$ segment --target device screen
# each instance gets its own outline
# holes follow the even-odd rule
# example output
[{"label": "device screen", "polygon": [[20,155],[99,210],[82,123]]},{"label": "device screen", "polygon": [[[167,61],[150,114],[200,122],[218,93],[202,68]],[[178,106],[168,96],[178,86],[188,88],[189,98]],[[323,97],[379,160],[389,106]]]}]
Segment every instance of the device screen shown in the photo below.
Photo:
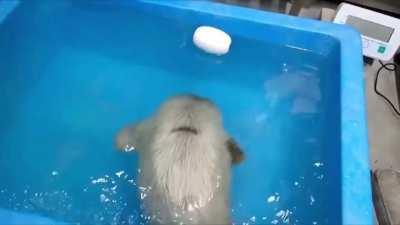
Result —
[{"label": "device screen", "polygon": [[370,37],[381,41],[388,42],[394,31],[394,29],[390,27],[379,24],[369,21],[356,17],[349,15],[346,21],[346,24],[350,25],[356,28],[362,35]]}]

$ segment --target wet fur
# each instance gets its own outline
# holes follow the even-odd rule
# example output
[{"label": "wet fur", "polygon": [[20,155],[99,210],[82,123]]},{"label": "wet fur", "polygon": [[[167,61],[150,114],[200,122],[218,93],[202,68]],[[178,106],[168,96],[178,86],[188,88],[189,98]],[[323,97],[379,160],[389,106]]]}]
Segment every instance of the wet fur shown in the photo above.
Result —
[{"label": "wet fur", "polygon": [[230,180],[230,168],[232,163],[238,163],[244,159],[242,151],[233,139],[227,135],[223,128],[220,114],[215,105],[206,99],[191,95],[180,95],[172,98],[165,102],[154,116],[133,126],[129,126],[121,131],[117,136],[117,148],[122,149],[129,147],[135,147],[140,155],[140,167],[142,172],[139,177],[139,183],[143,187],[146,197],[142,200],[148,215],[153,216],[152,223],[169,224],[182,222],[186,224],[230,224],[230,204],[229,200]]}]

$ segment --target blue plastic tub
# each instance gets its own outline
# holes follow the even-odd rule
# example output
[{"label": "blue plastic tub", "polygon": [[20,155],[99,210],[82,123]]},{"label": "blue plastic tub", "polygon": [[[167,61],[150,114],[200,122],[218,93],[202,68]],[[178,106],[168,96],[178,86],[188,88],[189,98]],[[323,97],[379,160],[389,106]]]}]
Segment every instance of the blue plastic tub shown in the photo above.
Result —
[{"label": "blue plastic tub", "polygon": [[[231,193],[232,219],[235,224],[373,224],[361,49],[359,34],[348,27],[248,9],[201,1],[58,1],[23,1],[18,5],[0,1],[0,141],[0,224],[20,224],[25,223],[48,224],[56,221],[86,224],[145,224],[149,215],[143,215],[137,191],[137,154],[121,154],[114,149],[114,135],[123,126],[150,116],[167,97],[181,93],[192,93],[209,98],[221,109],[226,129],[245,150],[246,162],[234,167]],[[195,47],[192,42],[192,33],[200,25],[216,26],[230,34],[233,42],[229,54],[220,57],[208,55]]]}]

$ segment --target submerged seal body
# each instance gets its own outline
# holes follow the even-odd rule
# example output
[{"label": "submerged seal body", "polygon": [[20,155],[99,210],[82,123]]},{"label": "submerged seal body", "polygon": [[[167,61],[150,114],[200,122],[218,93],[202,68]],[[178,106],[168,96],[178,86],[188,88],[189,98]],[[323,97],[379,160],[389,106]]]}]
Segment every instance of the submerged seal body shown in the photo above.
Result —
[{"label": "submerged seal body", "polygon": [[229,199],[231,170],[231,165],[242,161],[244,155],[236,143],[225,131],[222,124],[221,114],[215,105],[207,99],[192,95],[179,95],[171,98],[162,105],[154,116],[122,130],[117,137],[117,148],[122,149],[133,147],[138,150],[141,173],[139,175],[139,182],[142,190],[143,202],[147,214],[151,217],[152,223],[167,224],[175,223],[194,224],[230,224],[230,203]]}]

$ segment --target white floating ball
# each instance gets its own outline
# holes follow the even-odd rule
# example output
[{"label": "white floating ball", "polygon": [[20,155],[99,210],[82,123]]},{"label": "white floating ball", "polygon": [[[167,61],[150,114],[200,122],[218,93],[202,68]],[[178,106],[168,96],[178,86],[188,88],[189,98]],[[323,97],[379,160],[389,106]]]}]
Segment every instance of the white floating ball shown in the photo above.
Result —
[{"label": "white floating ball", "polygon": [[231,38],[228,34],[221,30],[213,27],[207,26],[199,26],[195,31],[193,37],[193,41],[196,46],[201,49],[208,53],[218,55],[222,55],[226,54],[229,50],[231,43]]}]

